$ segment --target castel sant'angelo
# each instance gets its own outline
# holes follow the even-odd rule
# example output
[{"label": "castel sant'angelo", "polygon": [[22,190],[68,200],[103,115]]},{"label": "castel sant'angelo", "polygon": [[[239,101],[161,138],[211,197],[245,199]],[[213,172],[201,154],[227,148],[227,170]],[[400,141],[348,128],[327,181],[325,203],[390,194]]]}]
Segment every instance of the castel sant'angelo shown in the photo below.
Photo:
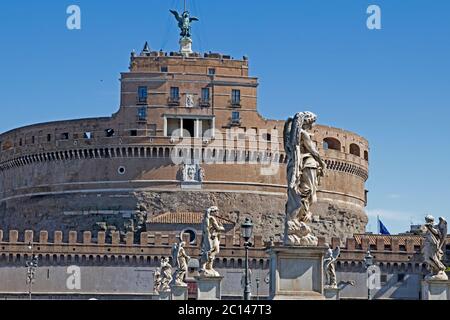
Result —
[{"label": "castel sant'angelo", "polygon": [[[157,224],[177,224],[179,230],[196,223],[197,216],[212,205],[220,208],[220,217],[229,222],[231,229],[237,229],[246,217],[251,217],[255,225],[255,234],[262,235],[264,240],[281,239],[284,221],[286,198],[286,158],[283,143],[284,120],[267,120],[257,112],[258,78],[251,76],[248,57],[237,59],[218,53],[201,54],[192,51],[192,43],[182,43],[179,52],[152,51],[147,43],[141,53],[131,53],[129,70],[121,74],[120,109],[110,117],[61,121],[31,125],[0,134],[0,226],[6,236],[10,230],[48,231],[51,239],[56,230],[80,232],[118,231],[122,234],[148,232]],[[321,182],[318,201],[312,209],[315,216],[312,226],[318,236],[346,238],[365,231],[367,194],[365,183],[368,178],[369,144],[364,138],[345,130],[317,124],[313,130],[314,140],[327,165],[327,170]]]}]

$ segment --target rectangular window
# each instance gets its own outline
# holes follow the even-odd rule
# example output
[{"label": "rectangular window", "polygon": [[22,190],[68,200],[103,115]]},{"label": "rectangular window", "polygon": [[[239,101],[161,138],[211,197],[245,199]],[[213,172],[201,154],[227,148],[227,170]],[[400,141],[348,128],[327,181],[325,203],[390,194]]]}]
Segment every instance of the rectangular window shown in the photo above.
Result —
[{"label": "rectangular window", "polygon": [[167,73],[168,71],[168,67],[166,66],[162,66],[161,69],[162,74],[163,73]]},{"label": "rectangular window", "polygon": [[138,131],[136,130],[130,130],[130,136],[134,137],[138,136]]},{"label": "rectangular window", "polygon": [[233,88],[232,93],[232,104],[235,105],[240,105],[241,101],[241,94],[240,90],[234,90]]},{"label": "rectangular window", "polygon": [[138,99],[139,103],[146,103],[147,101],[148,95],[148,91],[147,87],[144,86],[140,86],[138,90]]},{"label": "rectangular window", "polygon": [[64,140],[68,140],[69,138],[69,133],[62,133],[61,135],[61,139]]},{"label": "rectangular window", "polygon": [[210,98],[210,89],[208,88],[203,88],[202,91],[202,101],[205,102],[209,102]]},{"label": "rectangular window", "polygon": [[240,121],[240,112],[232,112],[232,120],[233,122],[237,122]]},{"label": "rectangular window", "polygon": [[214,68],[209,68],[208,70],[208,74],[211,75],[215,75],[216,73],[216,69]]},{"label": "rectangular window", "polygon": [[35,136],[32,136],[31,140],[33,145],[34,143],[35,145]]},{"label": "rectangular window", "polygon": [[147,119],[147,109],[146,107],[142,107],[138,109],[138,120],[141,121],[146,121]]},{"label": "rectangular window", "polygon": [[84,139],[89,140],[92,138],[92,133],[90,132],[85,132],[84,135]]},{"label": "rectangular window", "polygon": [[51,142],[51,138],[52,140],[51,134],[47,134],[47,142]]},{"label": "rectangular window", "polygon": [[179,87],[171,87],[170,92],[170,98],[173,100],[179,100],[180,96],[179,91]]},{"label": "rectangular window", "polygon": [[23,145],[23,141],[21,137],[19,141],[19,146],[22,146]]}]

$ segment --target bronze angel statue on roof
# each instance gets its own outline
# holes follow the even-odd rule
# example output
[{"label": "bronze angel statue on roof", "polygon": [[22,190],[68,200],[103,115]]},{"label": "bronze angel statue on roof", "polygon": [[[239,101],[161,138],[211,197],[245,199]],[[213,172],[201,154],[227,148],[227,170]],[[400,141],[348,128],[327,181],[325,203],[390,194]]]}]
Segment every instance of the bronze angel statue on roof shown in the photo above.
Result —
[{"label": "bronze angel statue on roof", "polygon": [[191,25],[193,21],[199,21],[199,19],[195,17],[191,17],[189,11],[185,11],[180,15],[177,11],[173,10],[169,10],[174,16],[178,22],[178,27],[179,27],[181,31],[180,36],[184,38],[190,38],[191,36]]},{"label": "bronze angel statue on roof", "polygon": [[448,276],[445,272],[446,268],[442,261],[443,260],[447,235],[447,222],[443,217],[439,218],[439,225],[434,224],[435,220],[433,216],[429,215],[425,218],[426,222],[424,226],[426,231],[422,252],[430,274],[425,278],[428,280],[448,280]]}]

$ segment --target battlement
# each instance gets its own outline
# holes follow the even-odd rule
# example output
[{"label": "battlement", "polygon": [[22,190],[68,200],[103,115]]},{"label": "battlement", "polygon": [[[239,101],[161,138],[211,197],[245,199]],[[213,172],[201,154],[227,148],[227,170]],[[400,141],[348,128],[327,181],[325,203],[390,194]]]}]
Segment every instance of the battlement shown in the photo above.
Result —
[{"label": "battlement", "polygon": [[[4,245],[12,245],[18,248],[22,246],[27,246],[31,243],[36,246],[77,246],[75,252],[85,247],[170,247],[178,241],[178,233],[143,232],[138,235],[138,241],[136,241],[136,233],[130,232],[124,234],[117,231],[92,233],[88,231],[82,233],[74,231],[71,231],[65,234],[61,231],[57,231],[53,232],[53,236],[51,240],[48,231],[40,231],[39,233],[29,230],[22,233],[16,230],[10,230],[7,234],[2,230],[0,230],[0,242],[5,253]],[[414,253],[420,251],[423,244],[422,236],[412,235],[386,236],[362,234],[347,239],[343,242],[340,238],[333,237],[329,244],[333,247],[341,247],[348,253],[361,251],[365,253],[367,251],[384,253],[389,252],[397,253],[401,252],[410,253]],[[228,248],[243,248],[243,239],[232,234],[221,235],[221,246]],[[272,244],[269,242],[263,242],[263,237],[260,235],[255,235],[252,241],[254,249],[264,250]],[[202,240],[201,235],[197,235],[195,241],[190,241],[188,234],[183,234],[183,240],[189,248],[200,248]],[[326,246],[325,238],[319,236],[319,246]],[[275,243],[276,246],[282,243]]]},{"label": "battlement", "polygon": [[[95,246],[100,247],[104,246],[131,247],[170,247],[178,241],[178,233],[145,232],[140,233],[138,241],[136,241],[136,233],[130,232],[124,234],[117,231],[92,233],[88,231],[82,233],[75,231],[71,231],[65,234],[61,231],[55,231],[51,240],[48,231],[40,231],[39,233],[29,230],[22,233],[16,230],[10,230],[7,235],[3,230],[0,230],[0,245],[28,246],[30,243],[34,245],[53,246],[76,246],[77,250],[83,247],[90,247]],[[239,247],[243,247],[243,239],[238,238],[231,234],[221,236],[221,245],[228,248]],[[202,239],[201,235],[197,235],[194,241],[189,241],[189,235],[185,234],[183,239],[186,243],[186,247],[200,247]],[[260,249],[265,247],[261,235],[255,235],[252,242],[255,249]]]},{"label": "battlement", "polygon": [[179,52],[173,52],[153,51],[143,50],[138,56],[135,52],[131,52],[130,65],[129,69],[131,73],[174,73],[197,74],[202,74],[210,76],[227,76],[248,77],[248,58],[244,57],[240,60],[236,60],[229,55],[211,52],[202,54],[198,53],[192,53],[185,55]]}]

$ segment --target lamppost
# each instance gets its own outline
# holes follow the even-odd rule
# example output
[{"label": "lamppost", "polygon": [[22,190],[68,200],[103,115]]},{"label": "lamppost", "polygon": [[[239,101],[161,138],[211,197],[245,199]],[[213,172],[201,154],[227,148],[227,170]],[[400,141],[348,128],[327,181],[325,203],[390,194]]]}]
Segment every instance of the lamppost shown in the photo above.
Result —
[{"label": "lamppost", "polygon": [[370,272],[370,267],[373,266],[374,262],[373,261],[373,257],[371,254],[370,250],[369,250],[366,255],[364,259],[365,266],[366,270],[367,278],[368,296],[368,300],[371,300],[371,291],[370,276],[371,276],[369,272]]},{"label": "lamppost", "polygon": [[256,285],[256,289],[257,287],[256,294],[256,299],[259,300],[259,294],[260,280],[259,276],[255,279]]},{"label": "lamppost", "polygon": [[251,300],[251,288],[249,276],[249,258],[248,254],[249,248],[253,245],[250,241],[252,237],[253,230],[253,226],[252,221],[248,218],[247,217],[245,221],[241,226],[241,235],[244,240],[245,254],[245,279],[244,300]]},{"label": "lamppost", "polygon": [[34,254],[33,245],[31,241],[28,245],[28,249],[31,251],[31,255],[29,259],[26,261],[27,273],[27,280],[28,288],[29,300],[32,300],[32,287],[35,280],[35,274],[38,267],[38,257]]}]

